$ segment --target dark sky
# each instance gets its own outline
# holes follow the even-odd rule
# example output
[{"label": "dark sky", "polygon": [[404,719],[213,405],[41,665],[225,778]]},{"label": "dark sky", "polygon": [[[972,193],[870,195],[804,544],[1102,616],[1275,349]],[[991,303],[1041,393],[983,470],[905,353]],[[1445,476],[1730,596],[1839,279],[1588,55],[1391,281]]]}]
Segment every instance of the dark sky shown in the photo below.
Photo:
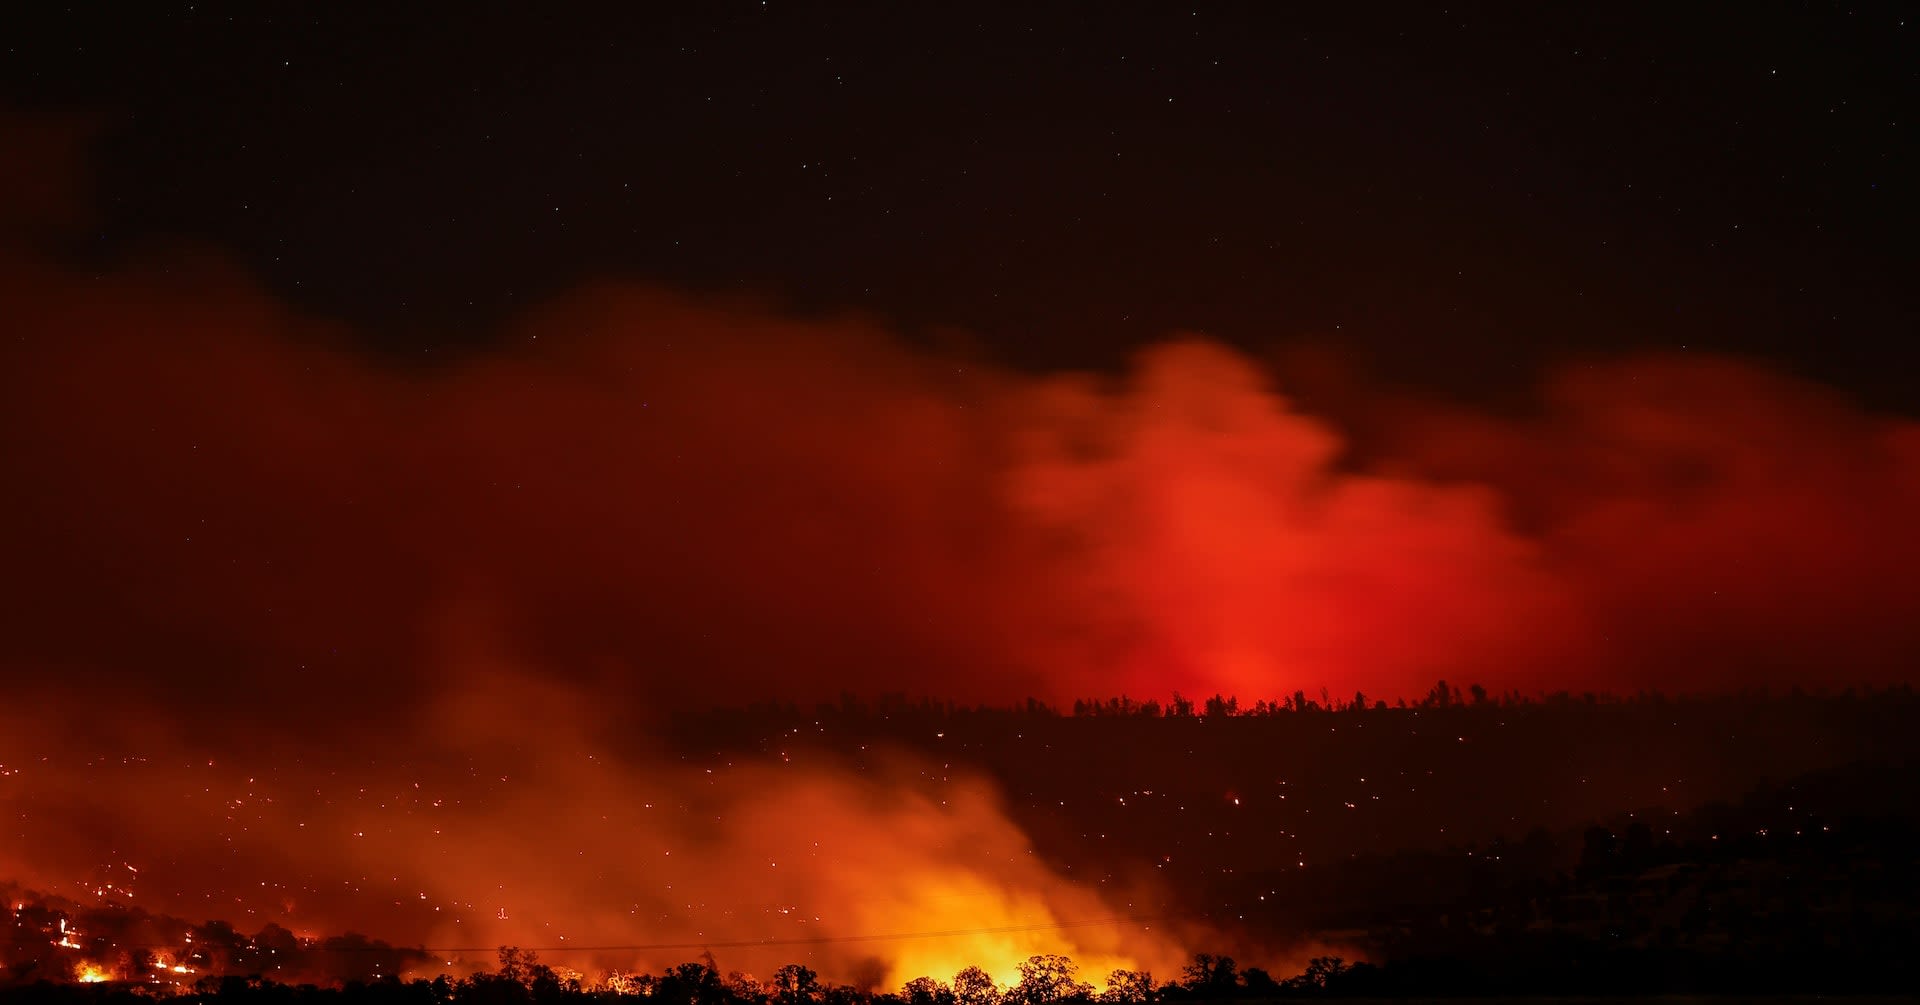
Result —
[{"label": "dark sky", "polygon": [[1353,356],[1378,377],[1482,398],[1522,387],[1542,363],[1639,347],[1734,350],[1851,391],[1872,406],[1912,412],[1914,293],[1914,25],[1897,5],[1653,8],[1548,4],[1517,11],[1221,5],[802,5],[780,3],[638,4],[554,13],[519,4],[404,5],[97,4],[5,14],[4,99],[18,108],[83,113],[97,122],[101,215],[91,250],[114,255],[155,236],[202,238],[234,255],[298,308],[353,323],[351,339],[400,354],[457,352],[489,344],[507,318],[590,276],[641,278],[702,291],[745,290],[791,308],[866,311],[909,333],[971,332],[995,359],[1025,368],[1108,367],[1169,330],[1199,330],[1255,350],[1302,335]]},{"label": "dark sky", "polygon": [[[1249,700],[1304,688],[1417,697],[1443,676],[1525,691],[1908,681],[1920,648],[1920,425],[1913,396],[1911,59],[1900,15],[1866,10],[1667,19],[1567,12],[1491,17],[1367,10],[1348,18],[1206,8],[792,7],[752,4],[564,19],[462,5],[457,13],[193,6],[11,16],[0,135],[0,294],[16,330],[0,343],[0,485],[0,542],[28,596],[0,610],[0,671],[251,705],[245,681],[271,667],[275,696],[359,704],[355,681],[397,696],[435,693],[441,672],[500,660],[622,694],[818,697],[895,690],[972,700],[1225,690]],[[90,122],[91,147],[59,138]]]}]

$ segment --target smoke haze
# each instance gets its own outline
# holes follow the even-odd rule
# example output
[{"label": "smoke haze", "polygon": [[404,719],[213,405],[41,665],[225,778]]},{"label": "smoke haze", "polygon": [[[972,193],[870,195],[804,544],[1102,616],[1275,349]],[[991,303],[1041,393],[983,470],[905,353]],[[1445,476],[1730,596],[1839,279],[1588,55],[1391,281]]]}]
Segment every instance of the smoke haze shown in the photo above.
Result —
[{"label": "smoke haze", "polygon": [[[416,365],[357,353],[331,324],[295,314],[212,251],[172,249],[93,269],[38,251],[44,229],[70,220],[56,172],[11,190],[0,282],[8,320],[0,360],[0,538],[13,588],[0,614],[8,776],[0,805],[31,820],[0,861],[18,879],[60,881],[118,851],[173,865],[175,911],[255,911],[433,945],[695,942],[1038,926],[1033,932],[888,946],[879,970],[897,979],[1064,947],[1086,966],[1174,965],[1183,939],[1139,924],[1052,931],[1046,925],[1153,913],[1152,885],[1128,880],[1097,889],[1038,864],[985,782],[901,754],[878,773],[773,757],[711,775],[634,739],[671,706],[889,691],[974,701],[1225,692],[1249,701],[1303,690],[1417,696],[1440,677],[1506,690],[1699,690],[1911,680],[1919,623],[1920,424],[1860,410],[1833,392],[1742,359],[1643,355],[1570,363],[1542,376],[1533,409],[1521,417],[1364,391],[1337,417],[1303,412],[1274,367],[1203,336],[1172,334],[1117,373],[1027,373],[913,344],[858,316],[802,317],[630,283],[590,284],[518,319],[493,352]],[[271,894],[193,904],[186,891],[218,871],[258,880]],[[874,966],[856,945],[819,950],[841,977]]]}]

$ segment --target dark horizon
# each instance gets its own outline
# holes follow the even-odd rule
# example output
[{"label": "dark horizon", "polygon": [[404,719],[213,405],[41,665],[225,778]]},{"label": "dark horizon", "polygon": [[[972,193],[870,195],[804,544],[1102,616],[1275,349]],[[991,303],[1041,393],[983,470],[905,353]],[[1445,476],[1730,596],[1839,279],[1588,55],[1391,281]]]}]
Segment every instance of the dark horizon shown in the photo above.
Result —
[{"label": "dark horizon", "polygon": [[[1892,989],[1908,979],[1886,941],[1911,923],[1911,838],[1920,822],[1913,688],[1886,691],[1707,698],[1560,696],[1532,702],[1440,685],[1417,705],[1325,707],[1311,697],[1245,707],[1223,699],[1165,709],[958,708],[934,702],[672,710],[666,730],[576,735],[593,753],[583,765],[541,732],[495,733],[476,746],[309,751],[302,763],[194,750],[33,764],[11,771],[20,806],[34,808],[41,840],[21,847],[45,878],[14,894],[17,932],[6,967],[16,985],[96,973],[152,984],[136,948],[187,961],[193,976],[157,974],[167,987],[255,974],[288,984],[483,972],[491,954],[407,947],[511,945],[538,950],[597,987],[611,974],[656,972],[705,947],[729,969],[761,976],[791,962],[876,991],[981,964],[1004,985],[1028,954],[1066,954],[1091,970],[1150,970],[1165,981],[1196,952],[1226,955],[1285,979],[1319,956],[1369,964],[1342,994]],[[355,878],[365,841],[395,876]],[[634,895],[656,912],[624,920],[608,910]],[[1844,930],[1844,968],[1812,962]],[[248,955],[297,936],[299,960]],[[226,852],[209,863],[198,842],[216,835]],[[1231,993],[1255,998],[1280,992],[1251,981]],[[182,784],[205,790],[206,801],[175,795]],[[852,861],[821,849],[864,848]],[[1575,957],[1601,970],[1562,970]],[[1802,907],[1766,908],[1784,894]]]},{"label": "dark horizon", "polygon": [[1230,4],[1100,11],[982,6],[937,13],[858,4],[828,11],[750,2],[565,19],[493,4],[360,14],[310,8],[19,12],[0,91],[21,106],[73,112],[101,139],[103,198],[79,248],[108,256],[181,235],[225,249],[303,313],[344,320],[348,344],[399,359],[482,353],[514,337],[502,323],[588,279],[639,277],[712,295],[755,294],[802,313],[857,311],[917,336],[964,330],[998,363],[1026,370],[1122,369],[1131,353],[1173,331],[1204,331],[1248,352],[1304,339],[1395,385],[1482,400],[1514,397],[1539,370],[1600,353],[1696,351],[1749,355],[1912,416],[1910,335],[1920,321],[1911,287],[1914,153],[1907,18],[1898,6],[1665,14],[1655,26],[1631,10],[1458,12],[1402,6],[1363,15]]}]

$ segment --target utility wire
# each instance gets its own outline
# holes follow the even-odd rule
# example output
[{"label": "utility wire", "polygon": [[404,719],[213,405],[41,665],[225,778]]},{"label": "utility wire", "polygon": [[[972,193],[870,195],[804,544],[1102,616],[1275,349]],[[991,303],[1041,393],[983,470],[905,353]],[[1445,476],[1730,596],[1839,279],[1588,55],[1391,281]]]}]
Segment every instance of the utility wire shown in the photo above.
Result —
[{"label": "utility wire", "polygon": [[[506,946],[524,951],[557,953],[585,952],[687,950],[869,943],[1056,931],[1126,924],[1144,924],[1191,916],[1198,916],[1199,912],[1178,912],[1153,915],[1119,916],[1058,922],[916,932],[823,936],[770,937],[755,939],[741,939],[598,945]],[[402,952],[441,955],[497,952],[501,946],[465,947],[422,947],[399,945],[359,945],[330,947],[317,943],[300,947],[301,951],[315,953],[378,952]],[[183,948],[175,944],[113,944],[117,949],[177,950]]]},{"label": "utility wire", "polygon": [[[883,942],[1052,931],[1164,920],[1178,915],[1086,919],[1062,922],[902,933],[770,938],[743,940],[714,940],[687,942],[584,946],[568,945],[541,947],[512,947],[534,952],[579,952],[685,950]],[[428,948],[417,951],[439,954],[495,952],[499,946],[484,947]]]}]

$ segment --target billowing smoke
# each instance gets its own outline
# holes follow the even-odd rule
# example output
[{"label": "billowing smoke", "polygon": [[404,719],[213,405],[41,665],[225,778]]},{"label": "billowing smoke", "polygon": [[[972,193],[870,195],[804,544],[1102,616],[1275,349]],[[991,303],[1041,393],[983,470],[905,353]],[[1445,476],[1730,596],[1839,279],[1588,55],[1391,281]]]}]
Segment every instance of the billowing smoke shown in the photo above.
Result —
[{"label": "billowing smoke", "polygon": [[5,717],[0,805],[23,824],[0,858],[5,875],[89,901],[122,902],[230,921],[244,934],[273,921],[311,938],[355,930],[436,951],[430,971],[491,969],[496,945],[539,947],[552,962],[591,973],[666,967],[710,952],[723,967],[768,978],[779,965],[800,960],[839,980],[874,980],[886,987],[979,964],[1006,981],[1029,955],[1064,951],[1098,976],[1118,967],[1177,972],[1183,940],[1204,930],[1172,911],[1148,883],[1075,884],[1043,864],[983,778],[900,750],[877,751],[865,765],[830,757],[800,736],[781,736],[770,757],[698,763],[623,741],[621,716],[564,687],[500,670],[479,670],[423,708],[405,732],[349,752],[314,745],[300,755],[234,750],[188,762],[221,741],[208,737],[108,736],[119,718]]},{"label": "billowing smoke", "polygon": [[[767,935],[1012,928],[1130,915],[1153,895],[1082,889],[1034,863],[988,789],[933,764],[858,775],[837,764],[742,764],[712,777],[669,756],[607,755],[609,731],[638,731],[670,705],[893,691],[969,700],[1224,692],[1249,700],[1305,689],[1416,696],[1441,676],[1502,689],[1707,689],[1910,679],[1919,645],[1920,425],[1860,411],[1832,392],[1736,359],[1634,356],[1547,373],[1533,413],[1520,418],[1386,399],[1347,419],[1370,437],[1362,457],[1331,418],[1304,413],[1260,360],[1200,336],[1169,337],[1117,373],[1029,374],[918,347],[859,317],[804,318],[623,283],[589,286],[515,322],[494,351],[421,366],[368,356],[330,324],[297,315],[212,253],[171,250],[111,267],[75,269],[14,241],[0,250],[0,543],[14,588],[0,613],[0,680],[8,697],[8,765],[39,779],[29,795],[67,828],[201,872],[228,856],[287,888],[285,914],[353,928],[350,903],[400,903],[377,936],[448,944],[729,942]],[[1167,962],[1173,947],[1131,925],[874,948],[895,977],[1069,945],[1088,962]],[[91,792],[62,758],[108,756],[170,764],[151,784]],[[212,848],[203,810],[230,802],[247,835]],[[526,783],[483,800],[421,790],[499,776]],[[364,790],[418,815],[354,827]],[[469,940],[421,903],[472,927],[534,918],[540,931],[489,929]],[[863,948],[823,950],[847,974]],[[18,852],[21,878],[57,869]],[[182,753],[212,761],[196,782]]]},{"label": "billowing smoke", "polygon": [[[427,894],[466,907],[459,921],[439,917],[425,937],[430,945],[496,945],[504,931],[521,945],[596,947],[568,960],[610,968],[679,962],[712,950],[725,966],[769,976],[776,966],[799,958],[841,979],[879,979],[889,987],[928,973],[944,978],[971,964],[1010,979],[1017,963],[1039,952],[1068,952],[1090,969],[1149,966],[1169,973],[1181,955],[1176,933],[1200,930],[1173,917],[1146,883],[1090,889],[1064,879],[1038,860],[990,784],[968,772],[901,750],[877,750],[860,765],[818,752],[804,736],[774,737],[764,759],[726,757],[706,764],[662,751],[636,752],[619,738],[624,725],[586,696],[517,675],[479,675],[441,701],[422,731],[434,735],[436,760],[464,766],[478,790],[381,833],[363,853],[367,865],[454,883]],[[630,950],[632,943],[669,948]]]},{"label": "billowing smoke", "polygon": [[509,348],[441,369],[409,371],[329,347],[328,334],[223,270],[179,266],[82,277],[14,263],[6,291],[16,324],[0,375],[7,546],[25,590],[5,612],[12,664],[102,691],[162,692],[226,710],[290,696],[333,713],[401,705],[447,668],[443,654],[482,634],[548,674],[625,696],[815,697],[888,690],[987,700],[1183,690],[1271,697],[1300,687],[1415,695],[1438,677],[1469,677],[1503,689],[1661,685],[1671,689],[1884,679],[1904,673],[1915,647],[1912,513],[1920,483],[1920,433],[1912,422],[1863,414],[1823,390],[1729,359],[1631,358],[1551,375],[1539,417],[1519,420],[1426,411],[1396,432],[1401,452],[1359,467],[1327,420],[1299,413],[1254,360],[1200,337],[1149,348],[1121,376],[1019,374],[921,352],[856,319],[795,320],[622,286],[588,289],[519,324]]}]

